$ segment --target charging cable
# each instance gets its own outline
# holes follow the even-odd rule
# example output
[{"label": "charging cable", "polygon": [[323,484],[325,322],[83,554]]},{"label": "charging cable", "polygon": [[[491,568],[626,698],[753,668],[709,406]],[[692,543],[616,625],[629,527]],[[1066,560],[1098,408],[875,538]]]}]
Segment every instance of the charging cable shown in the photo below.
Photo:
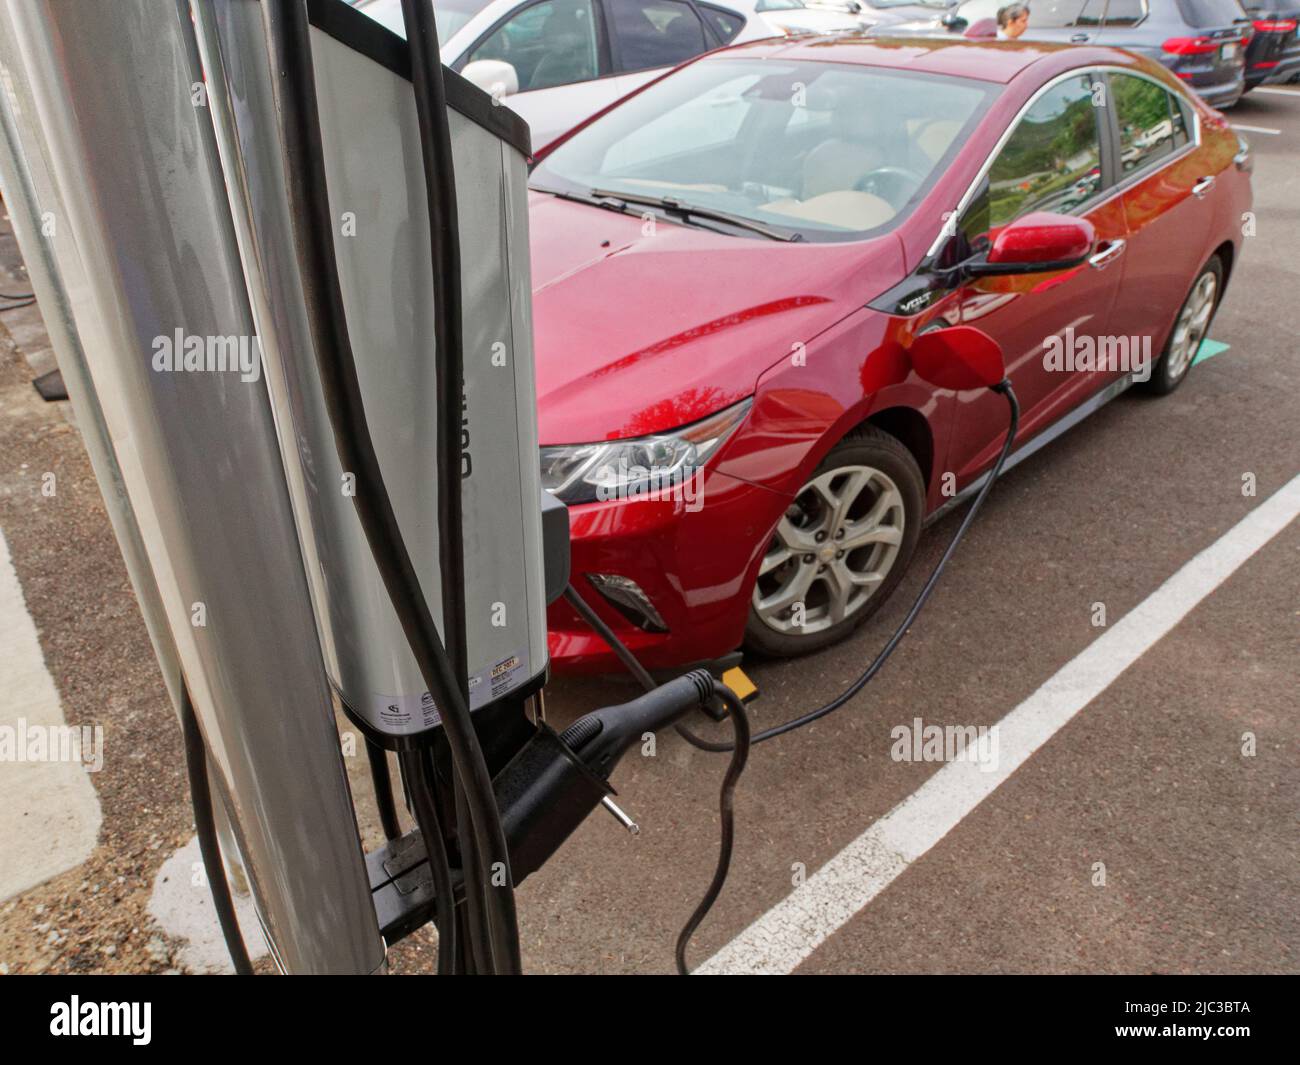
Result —
[{"label": "charging cable", "polygon": [[[690,939],[720,895],[728,872],[734,843],[734,790],[746,763],[751,746],[797,730],[835,712],[854,698],[876,675],[905,636],[930,597],[940,577],[1003,469],[1018,431],[1020,407],[1009,379],[989,387],[1008,401],[1009,421],[1002,449],[949,544],[906,615],[877,656],[853,682],[831,701],[794,719],[751,736],[748,719],[741,699],[722,682],[714,680],[714,692],[727,708],[735,736],[731,744],[702,740],[679,722],[674,727],[686,741],[704,751],[733,754],[721,788],[719,860],[712,881],[703,899],[678,937],[675,955],[678,974],[687,975],[686,949]],[[609,646],[619,660],[648,692],[657,689],[654,679],[627,646],[570,584],[565,589],[564,598]]]},{"label": "charging cable", "polygon": [[[997,459],[945,551],[902,621],[870,665],[838,695],[823,705],[783,724],[761,731],[752,738],[752,743],[761,743],[804,727],[836,711],[852,700],[877,674],[905,636],[930,597],[940,577],[1001,473],[1016,437],[1020,412],[1018,401],[1009,380],[1005,379],[990,389],[1003,395],[1009,406],[1009,422],[1004,443]],[[679,724],[678,730],[684,739],[701,749],[713,752],[726,752],[732,750],[732,744],[712,742],[698,737]]]}]

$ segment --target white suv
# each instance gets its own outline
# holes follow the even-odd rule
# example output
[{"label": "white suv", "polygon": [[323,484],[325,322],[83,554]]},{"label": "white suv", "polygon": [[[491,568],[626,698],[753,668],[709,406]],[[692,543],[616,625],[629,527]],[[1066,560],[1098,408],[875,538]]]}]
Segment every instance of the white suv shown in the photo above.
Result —
[{"label": "white suv", "polygon": [[[788,34],[854,32],[862,30],[862,20],[843,12],[805,7],[801,0],[485,0],[436,0],[434,8],[443,62],[507,104],[530,124],[534,151],[545,146],[561,134],[669,68],[702,53],[730,43]],[[354,7],[400,35],[404,32],[399,0],[354,0]]]}]

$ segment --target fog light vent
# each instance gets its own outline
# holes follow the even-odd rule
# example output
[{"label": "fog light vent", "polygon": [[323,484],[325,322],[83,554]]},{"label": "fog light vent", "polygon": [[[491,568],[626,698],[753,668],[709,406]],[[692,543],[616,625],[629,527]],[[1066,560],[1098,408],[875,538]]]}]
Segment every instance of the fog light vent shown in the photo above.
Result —
[{"label": "fog light vent", "polygon": [[670,631],[647,595],[634,580],[620,575],[588,574],[588,579],[605,598],[625,617],[633,624],[647,632],[664,633]]}]

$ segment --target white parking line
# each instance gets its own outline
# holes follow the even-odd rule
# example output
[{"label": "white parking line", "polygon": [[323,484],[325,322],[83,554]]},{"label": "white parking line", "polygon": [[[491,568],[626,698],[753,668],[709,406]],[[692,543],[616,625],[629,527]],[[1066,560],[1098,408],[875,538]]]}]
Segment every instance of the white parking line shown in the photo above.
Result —
[{"label": "white parking line", "polygon": [[29,615],[5,538],[0,532],[0,662],[4,662],[4,682],[0,689],[0,901],[84,862],[95,847],[102,818],[98,797],[82,764],[68,755],[84,752],[73,744],[82,740],[82,730],[68,731],[57,689],[45,665],[35,625]]},{"label": "white parking line", "polygon": [[1285,89],[1270,87],[1261,87],[1251,90],[1255,93],[1259,93],[1290,96],[1300,96],[1300,90]]},{"label": "white parking line", "polygon": [[1250,125],[1231,124],[1231,128],[1243,131],[1271,135],[1280,135],[1281,130],[1263,127],[1258,127]]},{"label": "white parking line", "polygon": [[1300,480],[1297,476],[1184,566],[999,722],[999,760],[992,773],[974,761],[948,762],[920,788],[864,832],[798,888],[697,969],[698,974],[780,974],[789,973],[955,827],[1051,737],[1103,691],[1240,566],[1300,514]]}]

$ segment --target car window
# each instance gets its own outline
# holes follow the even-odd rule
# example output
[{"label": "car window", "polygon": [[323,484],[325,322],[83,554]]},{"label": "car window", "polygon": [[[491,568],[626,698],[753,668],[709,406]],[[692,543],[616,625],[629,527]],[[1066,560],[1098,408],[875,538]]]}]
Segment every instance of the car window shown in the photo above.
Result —
[{"label": "car window", "polygon": [[718,57],[688,65],[619,104],[547,155],[532,172],[532,188],[582,197],[594,193],[661,197],[799,234],[804,240],[847,240],[897,224],[921,199],[974,127],[998,88],[986,82],[838,63]]},{"label": "car window", "polygon": [[[486,7],[489,0],[438,0],[434,12],[436,29],[440,43],[444,45],[477,14]],[[405,37],[405,29],[400,0],[357,0],[356,7],[360,11],[399,35]]]},{"label": "car window", "polygon": [[719,38],[723,44],[730,43],[739,33],[745,24],[745,19],[738,14],[707,5],[699,5],[699,9],[703,15],[712,25]]},{"label": "car window", "polygon": [[964,0],[956,9],[956,15],[970,25],[984,18],[995,18],[999,9],[1007,4],[1011,0]]},{"label": "car window", "polygon": [[1099,113],[1091,75],[1081,75],[1058,83],[1041,96],[1023,116],[990,167],[984,187],[968,209],[960,226],[970,242],[1032,211],[1074,212],[1101,192]]},{"label": "car window", "polygon": [[1185,144],[1187,136],[1182,110],[1167,91],[1152,81],[1124,74],[1113,74],[1111,78],[1112,104],[1120,131],[1120,167],[1123,174],[1131,173],[1173,152],[1180,142]]},{"label": "car window", "polygon": [[[1147,5],[1146,0],[1109,0],[1108,7],[1104,0],[1100,3],[1105,12],[1105,26],[1110,27],[1122,27],[1135,25],[1144,19],[1147,13]],[[1090,0],[1088,13],[1093,12],[1098,5],[1098,0]]]},{"label": "car window", "polygon": [[1030,14],[1029,29],[1062,28],[1076,26],[1084,9],[1086,0],[1034,0],[1030,5]]},{"label": "car window", "polygon": [[1087,0],[1082,11],[1075,20],[1074,25],[1081,27],[1093,27],[1100,26],[1108,5],[1109,0]]},{"label": "car window", "polygon": [[690,5],[679,0],[605,0],[622,70],[628,72],[675,65],[709,49],[702,24]]},{"label": "car window", "polygon": [[594,79],[597,75],[597,38],[592,0],[544,0],[517,13],[489,35],[468,57],[468,61],[497,60],[509,63],[517,72],[520,93]]},{"label": "car window", "polygon": [[1190,25],[1197,28],[1220,27],[1231,27],[1236,19],[1244,18],[1238,0],[1177,0],[1177,6],[1185,21]]}]

